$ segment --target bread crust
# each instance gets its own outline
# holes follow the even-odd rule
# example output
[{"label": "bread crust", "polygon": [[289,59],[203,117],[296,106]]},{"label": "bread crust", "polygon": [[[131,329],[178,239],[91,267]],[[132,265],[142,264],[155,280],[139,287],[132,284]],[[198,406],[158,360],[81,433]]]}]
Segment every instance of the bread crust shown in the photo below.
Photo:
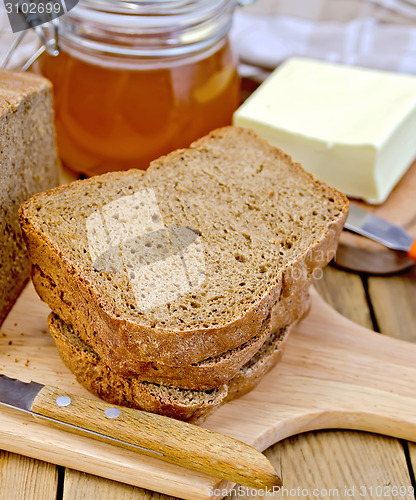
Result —
[{"label": "bread crust", "polygon": [[264,375],[281,359],[287,338],[293,327],[291,325],[277,332],[266,348],[248,363],[247,367],[243,366],[231,381],[207,393],[203,391],[185,391],[190,397],[181,400],[182,389],[174,389],[145,382],[133,376],[125,377],[112,371],[89,346],[80,340],[72,341],[63,333],[63,329],[68,327],[59,317],[52,313],[48,316],[48,325],[51,333],[55,340],[60,355],[64,363],[74,374],[78,382],[88,390],[109,403],[135,408],[190,422],[195,422],[205,417],[210,412],[222,404],[243,395],[256,386]]},{"label": "bread crust", "polygon": [[[218,356],[189,365],[171,366],[156,362],[141,362],[137,360],[132,363],[121,358],[118,352],[110,349],[103,344],[99,344],[99,352],[95,347],[94,350],[112,371],[124,377],[134,376],[138,380],[181,388],[197,390],[207,390],[219,387],[235,376],[243,365],[251,359],[261,348],[271,331],[276,331],[276,317],[281,315],[272,311],[271,317],[265,320],[259,333],[243,344]],[[76,313],[72,308],[73,298],[69,291],[58,286],[39,269],[35,266],[32,274],[32,278],[36,291],[41,298],[50,304],[53,311],[64,321],[69,323]],[[309,285],[294,296],[290,295],[279,302],[282,312],[283,321],[286,326],[299,320],[309,311],[310,301],[308,293]],[[92,337],[85,332],[88,320],[78,308],[76,312],[78,319],[76,329],[77,335],[88,344]]]},{"label": "bread crust", "polygon": [[[86,327],[87,340],[97,352],[104,353],[104,346],[126,362],[133,371],[136,361],[158,362],[170,366],[189,365],[234,349],[258,334],[264,321],[272,314],[274,328],[285,327],[287,311],[279,308],[278,303],[283,298],[296,295],[293,291],[300,279],[294,279],[294,269],[299,270],[296,274],[310,280],[315,270],[324,267],[331,259],[335,253],[338,239],[348,213],[348,201],[341,193],[315,180],[305,172],[286,155],[257,137],[256,144],[272,157],[287,163],[294,172],[321,190],[326,197],[335,200],[339,207],[339,213],[326,224],[324,233],[318,237],[282,269],[276,269],[275,277],[262,296],[239,316],[216,327],[202,328],[166,329],[158,326],[152,327],[124,317],[117,317],[106,297],[102,297],[76,262],[71,262],[55,242],[50,240],[44,230],[34,222],[31,213],[36,205],[45,203],[49,197],[59,196],[64,190],[80,188],[82,183],[82,190],[87,191],[90,184],[96,182],[111,182],[115,177],[140,175],[134,172],[112,173],[61,187],[44,194],[37,195],[21,207],[20,220],[33,264],[47,274],[60,289],[69,291],[73,299],[72,306],[74,311],[81,311],[88,320]],[[224,135],[236,136],[237,143],[256,136],[252,131],[229,127],[214,132],[190,146],[192,150],[204,151]],[[162,171],[166,163],[178,162],[187,150],[179,150],[152,163],[149,172]],[[66,318],[77,330],[81,330],[76,313]]]},{"label": "bread crust", "polygon": [[51,188],[57,184],[58,170],[58,163],[55,144],[52,103],[52,85],[47,79],[33,74],[1,69],[0,74],[0,248],[0,326],[4,320],[30,277],[30,262],[22,235],[18,217],[18,206],[35,193]]}]

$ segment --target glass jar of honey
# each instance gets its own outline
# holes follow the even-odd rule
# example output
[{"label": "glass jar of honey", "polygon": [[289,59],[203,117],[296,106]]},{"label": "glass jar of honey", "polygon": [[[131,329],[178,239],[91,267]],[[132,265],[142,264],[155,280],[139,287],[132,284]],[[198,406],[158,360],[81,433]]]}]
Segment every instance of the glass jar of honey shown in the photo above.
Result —
[{"label": "glass jar of honey", "polygon": [[139,0],[120,1],[104,0],[81,0],[78,5],[59,19],[59,54],[54,56],[45,52],[36,64],[36,70],[51,80],[54,86],[55,113],[58,149],[63,165],[71,171],[90,176],[110,171],[134,168],[146,169],[150,161],[177,148],[186,147],[193,141],[215,128],[231,123],[232,114],[239,104],[239,80],[228,38],[235,2],[230,0],[161,0],[157,1]]}]

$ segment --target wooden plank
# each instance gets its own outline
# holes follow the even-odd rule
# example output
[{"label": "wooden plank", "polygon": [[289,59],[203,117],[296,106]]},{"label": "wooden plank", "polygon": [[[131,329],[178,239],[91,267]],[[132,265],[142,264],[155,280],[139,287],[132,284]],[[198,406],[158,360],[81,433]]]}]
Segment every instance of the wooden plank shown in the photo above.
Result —
[{"label": "wooden plank", "polygon": [[368,307],[364,288],[361,279],[359,275],[346,272],[328,265],[323,271],[321,278],[315,280],[314,285],[321,296],[336,310],[342,315],[367,328],[373,329],[369,307]]},{"label": "wooden plank", "polygon": [[58,477],[57,468],[55,465],[12,453],[0,451],[0,498],[6,500],[55,500],[57,495]]},{"label": "wooden plank", "polygon": [[[284,489],[274,494],[273,498],[365,498],[370,499],[379,498],[415,500],[401,444],[398,440],[357,432],[323,431],[304,434],[290,438],[266,452],[269,459],[276,467],[281,466],[280,472],[284,482]],[[229,499],[257,498],[255,492],[236,487]]]},{"label": "wooden plank", "polygon": [[[410,461],[409,465],[413,472],[413,479],[415,490],[416,490],[415,476],[416,464],[416,443],[412,442],[408,442],[409,457],[409,461]],[[416,493],[415,496],[416,498]]]},{"label": "wooden plank", "polygon": [[369,292],[378,324],[382,333],[411,342],[416,342],[416,269],[415,267],[409,272],[402,275],[386,277],[370,277],[368,281]]},{"label": "wooden plank", "polygon": [[[268,453],[269,460],[282,463],[281,473],[286,488],[273,498],[303,497],[308,493],[310,498],[389,498],[414,499],[410,480],[402,447],[398,440],[364,433],[339,431],[333,432],[324,431],[310,433],[289,438],[273,449],[273,457]],[[298,497],[292,492],[304,490]],[[402,486],[402,493],[394,491]]]},{"label": "wooden plank", "polygon": [[148,491],[141,488],[131,486],[92,475],[80,472],[70,469],[66,469],[64,483],[63,500],[105,500],[109,499],[120,500],[174,500],[174,497]]},{"label": "wooden plank", "polygon": [[[375,315],[381,331],[391,336],[411,342],[416,342],[416,268],[413,268],[404,275],[385,277],[371,277],[368,281],[369,293],[373,306]],[[414,472],[416,469],[416,445],[409,442],[410,464]]]}]

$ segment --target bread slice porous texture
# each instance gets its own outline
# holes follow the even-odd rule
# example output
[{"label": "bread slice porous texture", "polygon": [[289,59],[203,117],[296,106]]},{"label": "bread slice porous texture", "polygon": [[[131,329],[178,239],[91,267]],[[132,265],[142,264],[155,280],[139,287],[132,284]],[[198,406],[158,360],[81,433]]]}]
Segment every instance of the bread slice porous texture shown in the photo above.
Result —
[{"label": "bread slice porous texture", "polygon": [[[34,197],[21,207],[20,218],[32,262],[63,291],[70,291],[74,313],[67,321],[78,331],[83,330],[75,311],[82,310],[88,315],[87,336],[90,345],[100,354],[106,349],[113,349],[123,359],[161,363],[171,366],[196,363],[238,347],[256,335],[279,301],[290,296],[298,283],[310,280],[315,270],[324,266],[333,258],[339,236],[348,212],[348,202],[344,195],[314,179],[286,155],[247,129],[228,127],[212,132],[186,149],[176,151],[153,162],[145,173],[135,170],[116,172],[66,185]],[[283,327],[276,316],[274,327]]]},{"label": "bread slice porous texture", "polygon": [[255,356],[240,369],[233,379],[218,388],[204,391],[183,389],[146,382],[133,376],[125,377],[113,372],[100,358],[97,353],[76,334],[71,326],[64,322],[52,312],[48,318],[49,329],[55,341],[62,360],[75,376],[78,382],[88,390],[109,403],[120,405],[160,414],[182,420],[194,422],[204,417],[215,408],[226,402],[241,396],[254,388],[261,379],[281,358],[287,338],[293,326],[291,325],[273,334],[269,333],[267,340]]}]

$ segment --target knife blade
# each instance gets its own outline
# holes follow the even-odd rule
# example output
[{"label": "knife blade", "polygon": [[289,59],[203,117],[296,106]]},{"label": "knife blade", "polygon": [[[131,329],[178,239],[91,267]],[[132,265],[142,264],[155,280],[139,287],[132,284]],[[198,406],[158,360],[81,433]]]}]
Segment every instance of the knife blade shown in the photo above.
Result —
[{"label": "knife blade", "polygon": [[389,248],[406,252],[410,258],[416,261],[416,239],[413,237],[402,228],[365,210],[355,204],[350,204],[349,214],[345,224],[345,228],[353,232],[357,233],[380,243]]},{"label": "knife blade", "polygon": [[27,383],[0,374],[0,405],[28,413],[45,423],[61,429],[135,451],[167,462],[256,489],[275,488],[281,486],[281,481],[272,465],[263,454],[245,443],[202,427],[163,416],[129,408],[113,405],[69,394],[57,388],[33,382]]}]

